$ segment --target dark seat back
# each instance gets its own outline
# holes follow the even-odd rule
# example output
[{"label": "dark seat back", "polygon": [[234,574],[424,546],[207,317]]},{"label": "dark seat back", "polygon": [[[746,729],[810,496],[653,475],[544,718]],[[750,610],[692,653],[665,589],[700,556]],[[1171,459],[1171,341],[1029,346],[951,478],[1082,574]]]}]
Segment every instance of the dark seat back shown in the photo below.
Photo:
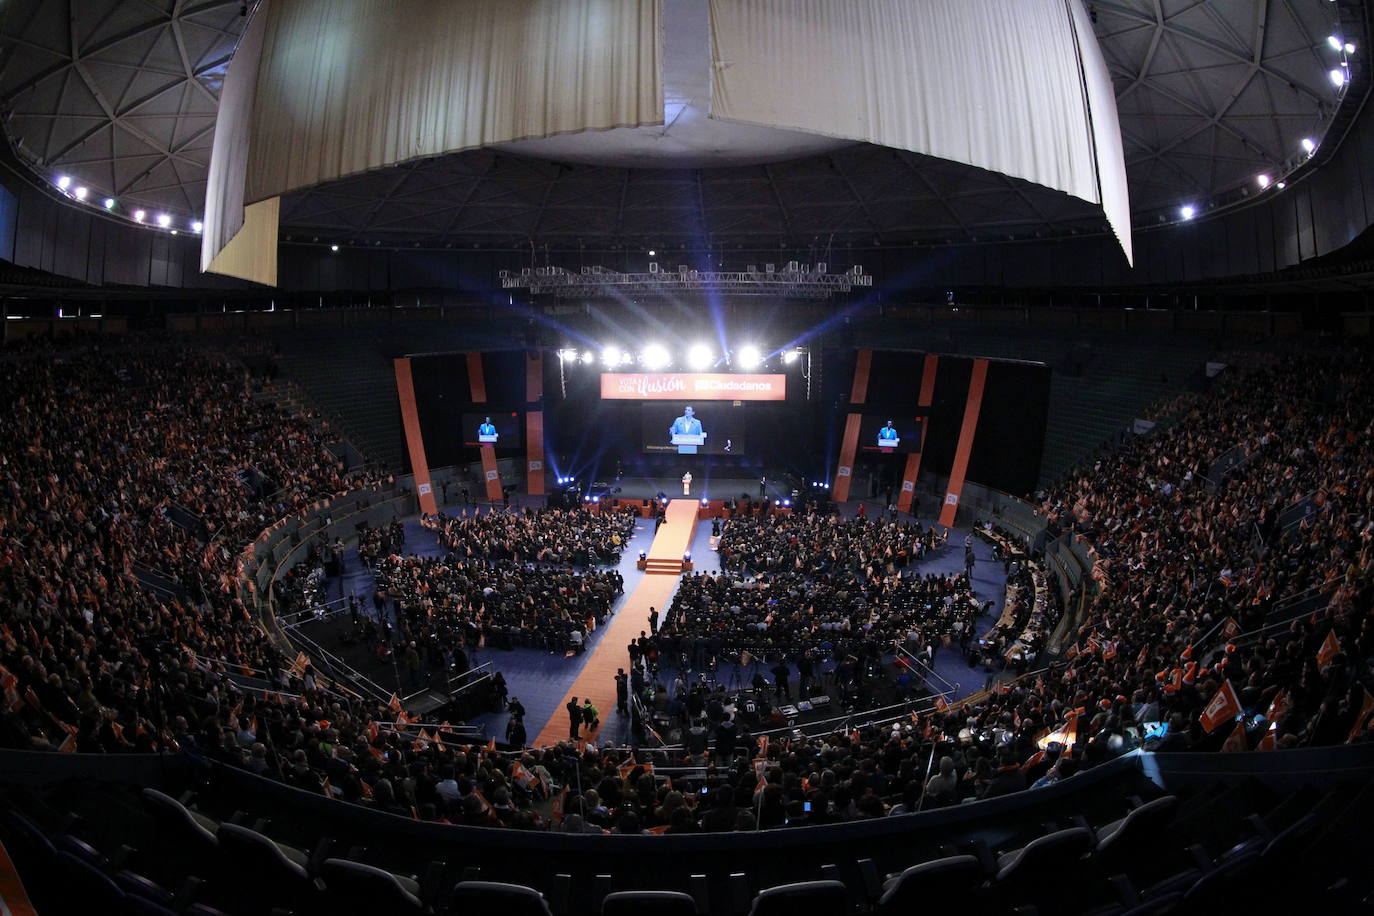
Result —
[{"label": "dark seat back", "polygon": [[608,894],[603,901],[601,911],[602,916],[696,916],[696,902],[691,896],[685,893],[673,891],[621,891]]},{"label": "dark seat back", "polygon": [[824,880],[792,883],[762,890],[756,895],[749,916],[832,916],[845,913],[848,908],[848,891],[843,883],[833,880]]},{"label": "dark seat back", "polygon": [[398,876],[374,866],[342,859],[330,858],[321,863],[321,873],[333,911],[345,913],[418,913],[424,910],[423,903]]},{"label": "dark seat back", "polygon": [[983,873],[979,860],[973,855],[957,855],[929,861],[909,867],[889,882],[877,904],[877,912],[886,914],[909,913],[922,909],[962,904],[968,901],[970,893],[982,883]]},{"label": "dark seat back", "polygon": [[552,916],[542,893],[527,886],[487,881],[462,881],[455,886],[452,894],[449,911],[456,914],[469,914],[475,912],[498,912],[504,916]]}]

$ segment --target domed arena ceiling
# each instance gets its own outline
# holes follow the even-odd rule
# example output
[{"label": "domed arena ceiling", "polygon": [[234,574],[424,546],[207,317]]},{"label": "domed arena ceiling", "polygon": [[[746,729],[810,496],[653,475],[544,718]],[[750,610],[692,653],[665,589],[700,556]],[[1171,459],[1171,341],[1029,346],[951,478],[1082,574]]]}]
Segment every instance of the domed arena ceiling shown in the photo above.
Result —
[{"label": "domed arena ceiling", "polygon": [[[800,132],[721,122],[706,118],[710,74],[684,63],[707,40],[701,0],[667,0],[664,10],[665,125],[524,141],[409,163],[291,193],[282,200],[283,240],[393,245],[640,243],[838,239],[930,242],[992,240],[1104,230],[1102,212],[1081,200],[1024,181],[931,157]],[[1258,175],[1279,177],[1305,160],[1304,138],[1319,143],[1352,84],[1338,86],[1331,73],[1363,54],[1364,0],[1092,0],[1087,6],[1113,79],[1136,227],[1155,224],[1180,209],[1259,193]],[[20,158],[48,181],[66,175],[94,207],[111,198],[117,216],[140,208],[189,222],[201,215],[221,82],[244,26],[248,6],[236,0],[9,0],[0,29],[0,108],[9,140]],[[978,66],[978,49],[970,48],[969,66]]]}]

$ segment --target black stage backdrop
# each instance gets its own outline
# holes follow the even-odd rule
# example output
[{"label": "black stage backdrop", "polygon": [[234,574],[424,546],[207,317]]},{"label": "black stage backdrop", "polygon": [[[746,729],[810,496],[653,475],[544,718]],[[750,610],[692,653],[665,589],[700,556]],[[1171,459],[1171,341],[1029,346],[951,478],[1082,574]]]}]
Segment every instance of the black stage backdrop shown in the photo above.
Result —
[{"label": "black stage backdrop", "polygon": [[[917,407],[924,352],[874,351],[865,405],[849,404],[856,353],[850,348],[817,348],[794,364],[770,363],[766,370],[787,373],[789,394],[785,402],[748,402],[736,409],[729,400],[716,403],[747,414],[748,434],[732,454],[643,453],[643,401],[600,399],[601,366],[598,362],[562,364],[555,350],[544,353],[544,401],[534,404],[525,403],[525,351],[493,351],[482,355],[488,406],[473,405],[465,353],[412,357],[412,368],[417,404],[430,467],[478,461],[477,449],[463,444],[473,431],[463,429],[463,413],[516,412],[522,425],[525,410],[543,409],[548,468],[554,476],[575,476],[583,481],[611,480],[618,464],[628,475],[676,477],[687,470],[727,477],[790,473],[801,481],[832,480],[848,412],[912,418],[929,415],[922,456],[923,472],[950,473],[966,403],[973,357],[941,355],[931,407]],[[1041,364],[991,360],[967,480],[1021,496],[1030,495],[1038,480],[1048,407],[1051,371]],[[856,458],[856,477],[875,478],[878,498],[897,486],[907,456],[860,451]],[[497,454],[515,455],[520,442],[503,439]],[[855,490],[852,499],[874,498],[869,490]],[[699,412],[716,406],[702,401]]]}]

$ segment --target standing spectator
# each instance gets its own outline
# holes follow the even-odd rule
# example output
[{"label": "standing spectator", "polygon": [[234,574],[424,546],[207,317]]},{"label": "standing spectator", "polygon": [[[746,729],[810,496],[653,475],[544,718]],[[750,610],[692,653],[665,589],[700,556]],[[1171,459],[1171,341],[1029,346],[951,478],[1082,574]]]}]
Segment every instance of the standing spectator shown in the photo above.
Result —
[{"label": "standing spectator", "polygon": [[579,739],[579,732],[582,721],[582,708],[578,703],[578,698],[574,696],[566,706],[569,718],[569,730],[570,738],[574,740]]}]

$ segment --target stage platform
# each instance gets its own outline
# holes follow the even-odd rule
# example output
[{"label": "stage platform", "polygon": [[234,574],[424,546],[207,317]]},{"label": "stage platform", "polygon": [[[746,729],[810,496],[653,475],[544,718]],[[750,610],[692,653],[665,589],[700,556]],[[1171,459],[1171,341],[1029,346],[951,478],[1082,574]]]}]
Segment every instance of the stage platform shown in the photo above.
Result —
[{"label": "stage platform", "polygon": [[[684,498],[680,474],[676,477],[648,477],[627,475],[618,480],[599,480],[592,483],[593,493],[609,492],[622,499],[654,499],[664,495],[669,499]],[[694,468],[692,472],[694,478],[687,498],[720,500],[739,499],[747,495],[750,500],[760,498],[760,478],[712,477],[705,472]],[[776,481],[769,478],[765,487],[766,497],[771,500],[791,499],[793,495],[790,487],[780,480]],[[587,482],[579,480],[581,492],[585,495],[588,488]]]}]

